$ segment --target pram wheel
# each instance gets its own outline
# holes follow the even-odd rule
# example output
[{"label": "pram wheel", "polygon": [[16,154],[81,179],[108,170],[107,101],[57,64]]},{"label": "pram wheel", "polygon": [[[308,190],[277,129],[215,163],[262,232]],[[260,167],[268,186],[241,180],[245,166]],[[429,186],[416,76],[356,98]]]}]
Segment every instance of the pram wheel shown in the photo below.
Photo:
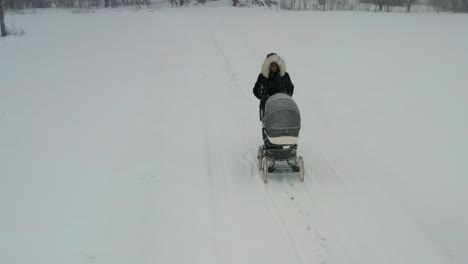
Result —
[{"label": "pram wheel", "polygon": [[268,162],[267,158],[263,157],[262,164],[262,178],[265,184],[266,182],[267,184],[268,178]]},{"label": "pram wheel", "polygon": [[298,166],[299,170],[299,177],[301,181],[304,181],[305,172],[304,169],[304,162],[302,156],[299,156],[296,161],[296,166]]},{"label": "pram wheel", "polygon": [[257,159],[258,163],[259,170],[262,170],[263,166],[263,162],[264,154],[262,146],[259,146],[258,149]]}]

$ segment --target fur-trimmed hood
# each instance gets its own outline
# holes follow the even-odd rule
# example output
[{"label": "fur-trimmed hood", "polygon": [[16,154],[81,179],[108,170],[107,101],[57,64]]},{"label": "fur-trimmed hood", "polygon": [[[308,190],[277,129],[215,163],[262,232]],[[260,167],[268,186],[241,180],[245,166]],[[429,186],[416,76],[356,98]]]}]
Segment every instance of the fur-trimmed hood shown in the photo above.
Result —
[{"label": "fur-trimmed hood", "polygon": [[272,55],[268,56],[264,61],[262,67],[262,72],[261,70],[263,77],[264,77],[268,79],[269,78],[270,68],[271,63],[275,62],[278,66],[280,71],[279,73],[282,78],[286,73],[286,65],[283,59],[277,55],[275,54]]}]

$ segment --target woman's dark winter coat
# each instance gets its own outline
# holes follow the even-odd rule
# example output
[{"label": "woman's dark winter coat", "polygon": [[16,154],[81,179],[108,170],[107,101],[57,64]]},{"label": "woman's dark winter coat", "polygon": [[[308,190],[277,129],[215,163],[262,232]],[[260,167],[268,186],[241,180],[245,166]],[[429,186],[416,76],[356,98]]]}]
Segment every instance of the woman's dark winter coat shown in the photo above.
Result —
[{"label": "woman's dark winter coat", "polygon": [[258,99],[262,101],[266,101],[269,97],[277,93],[285,93],[291,96],[293,95],[294,87],[292,83],[288,73],[281,77],[278,72],[277,74],[270,73],[269,78],[266,78],[260,73],[253,89],[253,93]]},{"label": "woman's dark winter coat", "polygon": [[[277,93],[285,93],[291,96],[293,95],[294,87],[292,83],[288,73],[286,71],[286,67],[284,62],[278,55],[274,55],[266,58],[263,64],[262,69],[262,73],[259,75],[254,87],[253,90],[254,95],[260,100],[260,113],[261,117],[264,110],[267,99],[271,96]],[[271,63],[276,63],[278,66],[278,71],[275,73],[270,72],[270,67]]]}]

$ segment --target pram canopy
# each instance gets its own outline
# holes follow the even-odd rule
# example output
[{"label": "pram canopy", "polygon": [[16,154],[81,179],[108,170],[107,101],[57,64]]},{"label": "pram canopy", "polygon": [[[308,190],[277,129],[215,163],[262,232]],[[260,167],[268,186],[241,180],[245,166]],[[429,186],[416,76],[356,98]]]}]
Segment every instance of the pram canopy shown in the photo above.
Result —
[{"label": "pram canopy", "polygon": [[282,93],[278,93],[271,96],[266,103],[263,124],[267,136],[271,143],[283,145],[288,144],[296,144],[301,126],[301,121],[299,109],[293,99],[289,95]]}]

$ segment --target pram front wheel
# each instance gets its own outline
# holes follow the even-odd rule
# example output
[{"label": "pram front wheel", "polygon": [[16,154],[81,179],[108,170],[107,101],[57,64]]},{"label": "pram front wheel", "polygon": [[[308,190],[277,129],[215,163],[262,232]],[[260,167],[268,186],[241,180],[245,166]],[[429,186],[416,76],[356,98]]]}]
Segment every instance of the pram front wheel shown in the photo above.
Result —
[{"label": "pram front wheel", "polygon": [[263,162],[264,154],[262,146],[259,146],[258,149],[257,159],[258,163],[259,170],[262,170],[263,166]]},{"label": "pram front wheel", "polygon": [[304,181],[305,172],[304,169],[304,162],[302,156],[299,156],[296,161],[296,166],[300,167],[299,168],[299,177],[301,181]]},{"label": "pram front wheel", "polygon": [[265,184],[266,182],[267,184],[268,178],[268,162],[267,158],[263,157],[262,162],[262,178]]}]

